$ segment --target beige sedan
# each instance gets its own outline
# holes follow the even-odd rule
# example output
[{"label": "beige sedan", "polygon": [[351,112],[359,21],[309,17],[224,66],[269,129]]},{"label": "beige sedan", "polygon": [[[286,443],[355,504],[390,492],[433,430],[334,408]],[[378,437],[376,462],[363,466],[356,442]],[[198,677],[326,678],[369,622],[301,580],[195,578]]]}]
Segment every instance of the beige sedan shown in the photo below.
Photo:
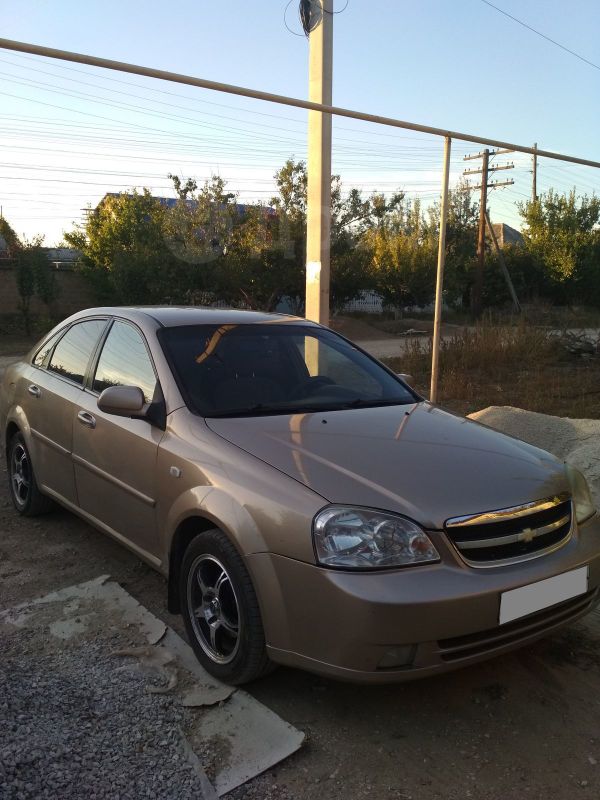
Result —
[{"label": "beige sedan", "polygon": [[387,682],[429,675],[484,659],[540,637],[589,611],[596,604],[600,579],[600,525],[584,477],[545,452],[429,404],[386,367],[334,332],[299,318],[240,311],[167,307],[163,308],[96,308],[75,315],[54,328],[24,359],[8,368],[0,389],[0,415],[15,509],[26,516],[45,512],[57,501],[121,542],[168,577],[168,608],[182,613],[191,644],[205,668],[220,679],[238,684],[257,678],[275,664],[286,664],[349,680]]}]

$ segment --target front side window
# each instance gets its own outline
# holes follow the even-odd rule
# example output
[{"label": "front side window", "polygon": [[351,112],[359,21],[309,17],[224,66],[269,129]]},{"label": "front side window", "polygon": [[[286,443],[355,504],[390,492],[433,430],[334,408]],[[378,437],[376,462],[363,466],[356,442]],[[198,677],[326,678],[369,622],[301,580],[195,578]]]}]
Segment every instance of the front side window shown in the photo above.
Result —
[{"label": "front side window", "polygon": [[55,349],[49,364],[48,369],[83,386],[88,363],[100,336],[106,325],[106,319],[94,319],[74,324],[60,340]]},{"label": "front side window", "polygon": [[262,323],[246,325],[214,325],[186,326],[162,329],[159,334],[187,403],[196,412],[206,417],[254,415],[276,413],[295,413],[414,403],[419,397],[375,361],[338,335],[326,329],[299,324]]},{"label": "front side window", "polygon": [[131,324],[115,321],[112,326],[104,344],[98,363],[92,387],[94,391],[101,392],[108,387],[123,385],[139,387],[143,391],[146,403],[152,402],[156,384],[156,376],[142,336]]}]

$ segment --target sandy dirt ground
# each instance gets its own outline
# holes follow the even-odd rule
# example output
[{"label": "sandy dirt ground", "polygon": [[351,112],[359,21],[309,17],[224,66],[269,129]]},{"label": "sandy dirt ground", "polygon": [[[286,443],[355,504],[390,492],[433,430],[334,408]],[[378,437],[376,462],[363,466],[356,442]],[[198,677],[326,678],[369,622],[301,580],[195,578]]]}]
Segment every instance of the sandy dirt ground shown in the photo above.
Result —
[{"label": "sandy dirt ground", "polygon": [[[599,798],[600,789],[600,617],[597,613],[544,641],[512,654],[471,668],[421,682],[380,688],[354,687],[283,668],[249,687],[251,694],[308,735],[303,749],[273,770],[235,793],[235,797],[262,800],[393,798],[421,800],[475,798],[493,800],[512,798]],[[154,613],[181,632],[180,619],[165,612],[165,581],[117,544],[67,512],[59,510],[36,520],[18,518],[9,502],[4,468],[0,475],[0,607],[7,608],[51,591],[108,573]]]}]

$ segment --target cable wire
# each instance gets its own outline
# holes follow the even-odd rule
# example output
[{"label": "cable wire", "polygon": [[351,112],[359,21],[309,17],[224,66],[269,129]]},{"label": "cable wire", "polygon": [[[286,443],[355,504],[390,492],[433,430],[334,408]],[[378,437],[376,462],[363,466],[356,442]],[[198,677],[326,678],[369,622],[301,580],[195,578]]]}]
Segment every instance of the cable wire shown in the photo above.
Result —
[{"label": "cable wire", "polygon": [[513,21],[566,52],[595,69],[600,70],[600,65],[593,62],[571,49],[565,46],[507,12],[487,0],[482,0],[480,1]]}]

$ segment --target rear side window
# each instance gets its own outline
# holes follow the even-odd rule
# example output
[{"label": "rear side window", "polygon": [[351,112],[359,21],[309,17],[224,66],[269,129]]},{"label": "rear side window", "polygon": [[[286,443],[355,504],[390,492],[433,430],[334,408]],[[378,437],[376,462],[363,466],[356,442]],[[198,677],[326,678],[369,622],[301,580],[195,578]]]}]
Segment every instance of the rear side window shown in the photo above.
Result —
[{"label": "rear side window", "polygon": [[139,387],[143,392],[147,403],[152,402],[156,384],[156,376],[142,336],[132,325],[115,320],[107,337],[100,356],[93,383],[93,390],[99,392],[111,386],[125,385]]},{"label": "rear side window", "polygon": [[46,341],[38,351],[33,360],[32,364],[39,367],[43,367],[54,345],[64,331],[61,330]]},{"label": "rear side window", "polygon": [[79,384],[83,385],[85,375],[88,363],[99,338],[106,325],[106,320],[96,319],[74,324],[67,332],[58,343],[51,358],[48,369]]}]

